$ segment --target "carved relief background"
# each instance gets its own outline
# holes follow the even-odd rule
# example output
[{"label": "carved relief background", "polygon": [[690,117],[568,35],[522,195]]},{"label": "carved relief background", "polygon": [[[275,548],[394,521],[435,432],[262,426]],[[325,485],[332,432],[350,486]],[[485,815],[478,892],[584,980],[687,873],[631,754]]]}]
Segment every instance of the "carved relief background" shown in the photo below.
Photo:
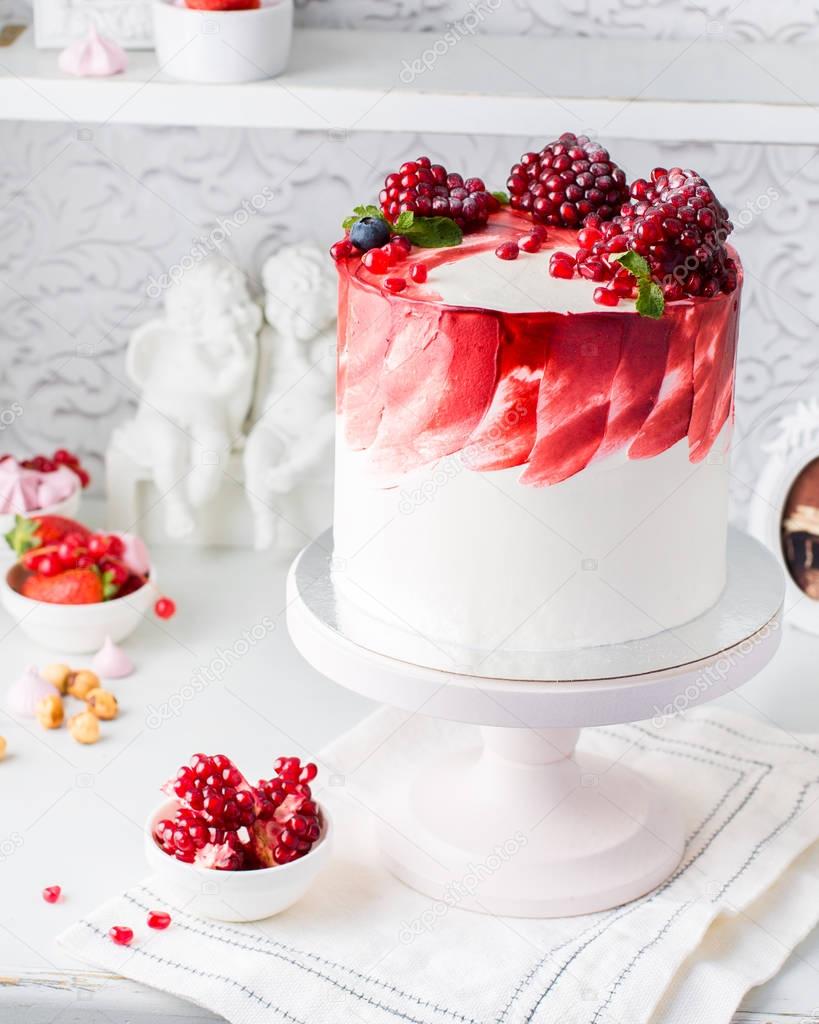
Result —
[{"label": "carved relief background", "polygon": [[[136,398],[124,374],[124,350],[130,331],[153,314],[161,299],[163,276],[179,268],[218,226],[227,236],[221,250],[256,279],[262,262],[281,245],[307,239],[326,245],[338,237],[341,217],[357,202],[376,196],[383,174],[408,156],[427,151],[453,168],[480,175],[499,188],[518,153],[546,140],[357,134],[341,139],[319,134],[262,130],[113,127],[78,129],[65,125],[1,123],[0,128],[0,440],[0,450],[40,451],[64,444],[79,451],[101,481],[101,458],[111,429],[129,415]],[[819,160],[813,147],[723,145],[686,146],[677,159],[705,174],[732,211],[746,275],[739,371],[733,489],[739,515],[762,462],[761,443],[794,400],[819,391],[819,291],[816,274],[819,246]],[[816,38],[819,3],[682,3],[669,0],[561,0],[549,3],[505,0],[484,24],[493,31],[697,36],[713,19],[738,36],[792,41]],[[301,0],[299,14],[302,23],[436,30],[467,8],[454,0]],[[633,175],[676,159],[667,146],[619,141],[611,146],[616,159]],[[274,196],[246,218],[236,213],[267,186]],[[21,402],[22,415],[9,417],[13,402]]]}]

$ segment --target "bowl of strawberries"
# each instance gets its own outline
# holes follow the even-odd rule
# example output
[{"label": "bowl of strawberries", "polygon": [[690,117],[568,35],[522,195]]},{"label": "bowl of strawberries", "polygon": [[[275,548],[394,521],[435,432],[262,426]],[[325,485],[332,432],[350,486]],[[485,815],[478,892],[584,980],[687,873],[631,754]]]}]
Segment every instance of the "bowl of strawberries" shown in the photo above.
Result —
[{"label": "bowl of strawberries", "polygon": [[211,83],[242,83],[272,77],[285,70],[290,54],[293,17],[293,0],[154,0],[153,9],[154,40],[158,62],[164,73],[181,80]]},{"label": "bowl of strawberries", "polygon": [[146,856],[152,869],[180,893],[189,912],[222,921],[243,922],[262,919],[289,908],[306,893],[330,857],[331,822],[326,809],[314,799],[310,785],[319,773],[315,763],[302,763],[298,757],[280,757],[274,762],[274,774],[252,786],[227,755],[194,755],[162,789],[170,797],[148,817],[145,835]]},{"label": "bowl of strawberries", "polygon": [[131,634],[157,598],[154,574],[144,542],[136,535],[125,533],[99,533],[68,517],[48,515],[16,516],[13,528],[5,534],[6,543],[17,558],[0,585],[3,606],[26,634],[44,647],[69,653],[84,653],[98,650],[109,636],[115,643]]}]

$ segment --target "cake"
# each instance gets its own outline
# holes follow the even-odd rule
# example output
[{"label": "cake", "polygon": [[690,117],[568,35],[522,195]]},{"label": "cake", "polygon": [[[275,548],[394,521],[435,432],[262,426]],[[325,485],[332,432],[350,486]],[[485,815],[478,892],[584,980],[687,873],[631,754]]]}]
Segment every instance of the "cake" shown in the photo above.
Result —
[{"label": "cake", "polygon": [[568,134],[512,166],[506,193],[489,193],[480,179],[462,179],[422,156],[388,177],[378,207],[359,207],[332,251],[340,275],[333,581],[345,618],[365,624],[368,647],[440,667],[476,667],[489,653],[562,651],[634,641],[685,624],[715,605],[726,583],[728,476],[741,272],[737,255],[725,241],[732,224],[705,179],[691,170],[661,168],[631,183],[598,143]]}]

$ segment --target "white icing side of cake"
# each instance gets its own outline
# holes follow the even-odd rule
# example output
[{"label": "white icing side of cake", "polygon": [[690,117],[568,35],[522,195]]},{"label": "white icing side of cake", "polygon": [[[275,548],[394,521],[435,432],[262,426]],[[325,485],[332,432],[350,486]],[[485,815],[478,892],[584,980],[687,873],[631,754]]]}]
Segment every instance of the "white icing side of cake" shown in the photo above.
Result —
[{"label": "white icing side of cake", "polygon": [[337,445],[334,536],[335,582],[340,595],[372,616],[397,625],[419,640],[419,650],[453,644],[479,650],[562,650],[638,639],[687,622],[714,604],[725,585],[728,476],[727,449],[731,426],[726,424],[707,460],[691,464],[685,439],[652,459],[603,461],[559,484],[541,489],[518,484],[521,468],[479,473],[464,468],[456,455],[405,478],[400,488],[377,489],[367,480],[362,453],[351,452],[342,440]]}]

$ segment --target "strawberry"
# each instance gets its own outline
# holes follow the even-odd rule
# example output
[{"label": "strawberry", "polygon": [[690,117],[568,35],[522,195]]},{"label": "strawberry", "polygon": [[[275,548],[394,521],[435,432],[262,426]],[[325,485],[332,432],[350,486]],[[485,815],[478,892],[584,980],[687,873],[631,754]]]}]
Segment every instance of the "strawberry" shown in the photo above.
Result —
[{"label": "strawberry", "polygon": [[85,540],[91,536],[91,531],[76,521],[63,517],[51,515],[34,516],[29,518],[18,515],[15,518],[15,527],[5,535],[6,541],[18,557],[22,556],[25,552],[38,547],[58,544],[67,534],[72,533],[80,536]]},{"label": "strawberry", "polygon": [[72,569],[50,577],[34,574],[27,577],[23,582],[21,589],[23,595],[34,600],[56,604],[88,604],[102,602],[105,598],[105,582],[102,576],[92,568],[87,569]]}]

